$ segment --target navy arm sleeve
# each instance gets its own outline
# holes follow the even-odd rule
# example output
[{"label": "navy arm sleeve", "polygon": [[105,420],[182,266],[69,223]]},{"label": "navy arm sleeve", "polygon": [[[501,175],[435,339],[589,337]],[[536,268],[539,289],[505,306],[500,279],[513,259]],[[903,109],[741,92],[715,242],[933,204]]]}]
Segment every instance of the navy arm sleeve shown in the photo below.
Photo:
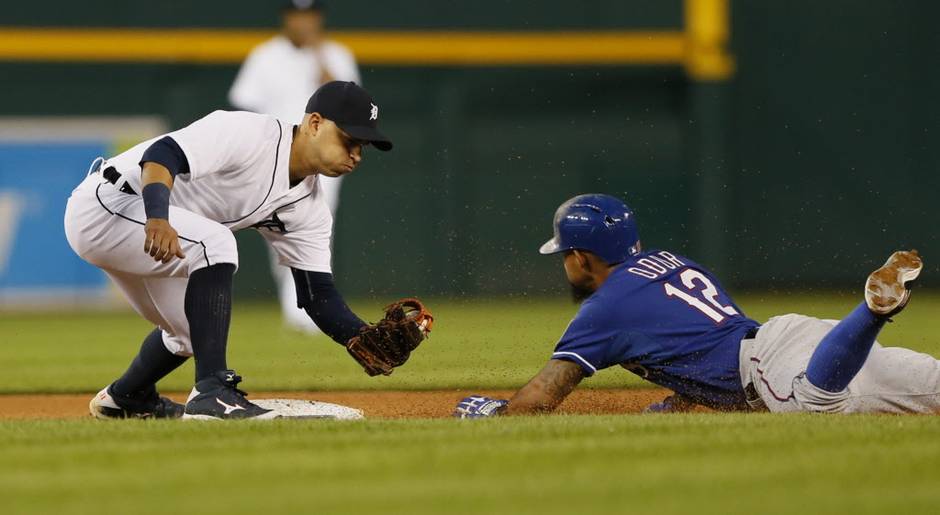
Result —
[{"label": "navy arm sleeve", "polygon": [[155,162],[167,168],[173,177],[179,174],[190,174],[190,169],[187,157],[177,142],[169,136],[165,136],[148,147],[144,153],[139,164],[142,168],[145,162]]},{"label": "navy arm sleeve", "polygon": [[291,268],[296,290],[298,307],[305,310],[310,317],[319,328],[336,342],[344,345],[351,338],[358,335],[361,328],[368,325],[352,312],[336,288],[331,273],[305,271]]}]

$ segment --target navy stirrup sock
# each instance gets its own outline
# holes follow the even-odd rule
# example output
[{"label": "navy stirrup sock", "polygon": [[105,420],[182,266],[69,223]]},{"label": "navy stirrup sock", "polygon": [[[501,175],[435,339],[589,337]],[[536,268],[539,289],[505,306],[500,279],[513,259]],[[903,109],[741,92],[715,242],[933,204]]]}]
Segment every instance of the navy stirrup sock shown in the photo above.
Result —
[{"label": "navy stirrup sock", "polygon": [[186,361],[187,357],[173,354],[164,346],[161,329],[156,328],[145,338],[139,352],[125,373],[116,381],[112,385],[111,389],[114,394],[127,397],[139,392],[152,388],[158,381],[177,368]]},{"label": "navy stirrup sock", "polygon": [[863,302],[833,328],[821,341],[814,352],[807,367],[806,376],[813,385],[829,392],[838,392],[844,390],[861,369],[868,356],[877,336],[887,319],[874,315]]},{"label": "navy stirrup sock", "polygon": [[217,371],[227,369],[226,360],[227,339],[231,317],[232,289],[233,276],[236,268],[233,264],[224,263],[207,267],[193,272],[190,276],[185,295],[184,310],[189,322],[190,334],[196,366],[196,382],[211,376]]}]

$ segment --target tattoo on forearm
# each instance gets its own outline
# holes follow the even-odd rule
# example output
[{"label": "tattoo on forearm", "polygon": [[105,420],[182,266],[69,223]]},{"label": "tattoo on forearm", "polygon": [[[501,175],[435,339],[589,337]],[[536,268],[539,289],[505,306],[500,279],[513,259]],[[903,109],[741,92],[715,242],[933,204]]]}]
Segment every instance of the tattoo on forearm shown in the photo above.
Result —
[{"label": "tattoo on forearm", "polygon": [[569,362],[556,360],[549,361],[549,363],[538,376],[544,392],[553,400],[556,406],[566,398],[580,382],[583,376],[580,367]]},{"label": "tattoo on forearm", "polygon": [[558,360],[550,360],[548,364],[511,399],[508,409],[509,413],[523,414],[528,413],[545,413],[553,411],[581,381],[584,375],[580,367],[574,363]]}]

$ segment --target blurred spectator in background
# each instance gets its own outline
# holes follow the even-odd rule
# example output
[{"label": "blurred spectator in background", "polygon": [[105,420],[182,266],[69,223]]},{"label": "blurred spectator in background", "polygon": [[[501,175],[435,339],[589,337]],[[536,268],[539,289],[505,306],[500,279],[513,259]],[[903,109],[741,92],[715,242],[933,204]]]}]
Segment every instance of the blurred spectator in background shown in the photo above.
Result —
[{"label": "blurred spectator in background", "polygon": [[[348,48],[327,38],[325,30],[325,3],[321,0],[292,0],[282,7],[282,29],[280,34],[254,48],[244,62],[229,92],[229,102],[238,109],[272,115],[286,122],[295,124],[300,123],[307,100],[321,85],[334,80],[361,82],[355,58]],[[279,265],[272,251],[272,272],[278,288],[280,302],[285,323],[290,327],[315,334],[318,329],[304,311],[297,307],[294,283],[289,268]],[[322,176],[318,180],[329,207],[335,217],[339,201],[339,193],[342,179]]]}]

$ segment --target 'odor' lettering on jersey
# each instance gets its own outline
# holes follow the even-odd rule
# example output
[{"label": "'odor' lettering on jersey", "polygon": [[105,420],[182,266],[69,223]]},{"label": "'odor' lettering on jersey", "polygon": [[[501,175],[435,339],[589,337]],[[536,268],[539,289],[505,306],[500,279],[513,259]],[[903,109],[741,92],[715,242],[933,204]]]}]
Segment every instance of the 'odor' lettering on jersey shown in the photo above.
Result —
[{"label": "'odor' lettering on jersey", "polygon": [[[670,283],[664,283],[664,291],[667,296],[676,297],[686,302],[689,306],[698,310],[716,323],[723,322],[727,315],[738,315],[738,311],[732,306],[723,304],[717,299],[719,292],[711,280],[701,272],[691,269],[685,269],[679,275],[682,285],[689,291],[684,291]],[[660,251],[634,261],[637,265],[627,268],[627,271],[648,279],[656,279],[673,270],[686,266],[686,263],[667,251]],[[702,300],[694,294],[699,292]]]},{"label": "'odor' lettering on jersey", "polygon": [[650,279],[654,279],[664,274],[670,270],[674,270],[678,267],[685,266],[685,263],[672,254],[666,251],[660,251],[654,254],[649,254],[647,257],[636,260],[636,266],[626,268],[628,272]]}]

